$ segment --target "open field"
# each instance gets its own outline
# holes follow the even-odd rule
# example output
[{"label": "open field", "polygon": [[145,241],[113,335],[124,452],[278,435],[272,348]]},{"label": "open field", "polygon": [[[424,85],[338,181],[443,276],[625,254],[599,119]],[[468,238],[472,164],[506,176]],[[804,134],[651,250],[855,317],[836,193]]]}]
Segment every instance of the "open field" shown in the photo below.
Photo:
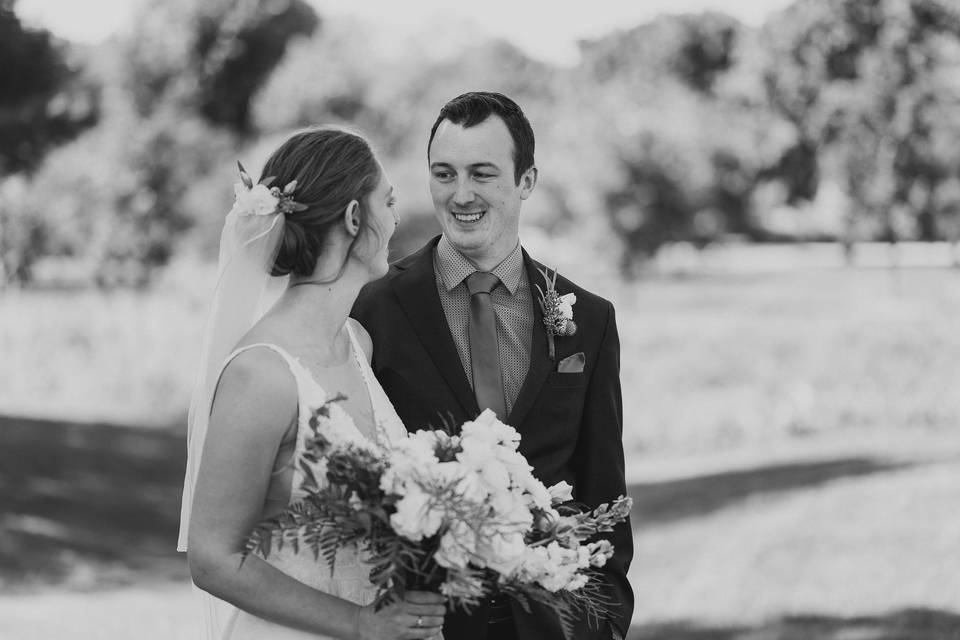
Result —
[{"label": "open field", "polygon": [[[709,274],[695,267],[624,286],[560,264],[561,270],[596,287],[617,304],[623,359],[625,434],[637,550],[631,576],[638,598],[632,640],[960,640],[960,349],[960,272],[923,263],[894,272],[871,266],[849,270],[822,263],[793,267],[767,250],[765,268],[744,268],[737,260],[715,253]],[[194,619],[183,559],[173,552],[184,454],[183,420],[208,280],[173,271],[154,293],[145,295],[39,291],[0,294],[0,540],[0,638],[117,638],[134,629],[141,640],[188,638]]]},{"label": "open field", "polygon": [[[616,303],[621,340],[626,448],[629,456],[704,453],[853,433],[953,430],[960,422],[960,395],[954,392],[960,376],[960,270],[930,267],[920,254],[912,259],[916,266],[891,273],[865,258],[866,267],[847,269],[837,266],[836,250],[758,247],[753,250],[738,248],[708,253],[699,269],[624,284],[580,266],[559,262],[562,271],[589,284]],[[213,276],[210,270],[183,263],[172,269],[151,294],[45,290],[0,293],[0,413],[106,419],[161,426],[181,420],[187,407],[203,313]]]}]

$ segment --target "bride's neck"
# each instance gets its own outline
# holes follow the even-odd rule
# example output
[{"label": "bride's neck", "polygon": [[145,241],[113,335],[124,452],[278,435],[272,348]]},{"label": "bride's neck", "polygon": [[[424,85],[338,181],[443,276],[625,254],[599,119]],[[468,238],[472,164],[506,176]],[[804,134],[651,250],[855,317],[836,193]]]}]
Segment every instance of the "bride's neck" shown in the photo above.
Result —
[{"label": "bride's neck", "polygon": [[352,264],[348,264],[346,269],[337,277],[339,269],[318,269],[309,277],[292,277],[287,289],[283,296],[284,310],[298,324],[315,335],[332,339],[338,335],[346,320],[360,290],[368,279]]}]

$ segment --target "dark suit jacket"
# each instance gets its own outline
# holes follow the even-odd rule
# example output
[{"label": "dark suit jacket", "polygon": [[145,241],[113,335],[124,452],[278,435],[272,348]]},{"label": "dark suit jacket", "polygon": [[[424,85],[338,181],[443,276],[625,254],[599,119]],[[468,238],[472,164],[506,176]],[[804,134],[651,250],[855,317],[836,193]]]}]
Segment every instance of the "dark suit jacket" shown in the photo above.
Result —
[{"label": "dark suit jacket", "polygon": [[[535,315],[530,369],[507,421],[521,433],[520,451],[534,467],[534,474],[547,486],[565,480],[573,486],[574,498],[592,508],[625,493],[621,389],[619,379],[619,342],[612,304],[559,276],[555,287],[560,294],[575,292],[574,318],[578,328],[576,335],[556,338],[556,361],[581,351],[587,360],[583,373],[559,373],[549,357],[547,335],[533,284],[543,282],[535,263],[524,250],[523,259],[535,298],[532,311]],[[419,251],[393,264],[387,276],[364,287],[351,314],[369,331],[374,345],[373,366],[378,378],[407,428],[413,431],[452,418],[457,425],[478,415],[479,409],[451,335],[437,290],[432,257],[439,236]],[[603,570],[616,616],[609,622],[625,637],[633,611],[633,593],[625,575],[633,554],[631,527],[626,521],[608,536],[615,546],[615,554]],[[530,615],[513,604],[518,637],[531,640],[554,640],[563,636],[554,613],[536,605]],[[486,612],[482,608],[469,617],[457,612],[448,614],[444,629],[446,640],[483,640],[486,635]],[[611,638],[607,622],[576,629],[576,639]]]}]

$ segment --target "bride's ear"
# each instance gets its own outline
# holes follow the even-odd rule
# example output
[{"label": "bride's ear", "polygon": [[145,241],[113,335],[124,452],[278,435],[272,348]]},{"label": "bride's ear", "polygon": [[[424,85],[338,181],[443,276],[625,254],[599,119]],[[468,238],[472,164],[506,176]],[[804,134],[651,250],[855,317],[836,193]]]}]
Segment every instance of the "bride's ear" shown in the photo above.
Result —
[{"label": "bride's ear", "polygon": [[358,200],[351,200],[345,209],[343,215],[344,228],[351,237],[356,237],[359,232],[361,223],[360,216],[360,208]]}]

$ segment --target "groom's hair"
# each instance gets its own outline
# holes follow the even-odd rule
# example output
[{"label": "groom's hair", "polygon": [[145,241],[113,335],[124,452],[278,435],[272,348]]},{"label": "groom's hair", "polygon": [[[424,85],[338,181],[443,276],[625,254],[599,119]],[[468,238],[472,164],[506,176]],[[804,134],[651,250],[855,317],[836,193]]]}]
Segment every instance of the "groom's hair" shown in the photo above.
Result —
[{"label": "groom's hair", "polygon": [[493,115],[499,116],[505,124],[513,141],[513,154],[515,183],[519,185],[522,175],[534,165],[535,138],[531,125],[521,109],[515,102],[503,94],[495,92],[468,92],[454,98],[444,105],[431,129],[428,144],[428,159],[432,143],[440,123],[445,119],[467,128],[480,124]]}]

